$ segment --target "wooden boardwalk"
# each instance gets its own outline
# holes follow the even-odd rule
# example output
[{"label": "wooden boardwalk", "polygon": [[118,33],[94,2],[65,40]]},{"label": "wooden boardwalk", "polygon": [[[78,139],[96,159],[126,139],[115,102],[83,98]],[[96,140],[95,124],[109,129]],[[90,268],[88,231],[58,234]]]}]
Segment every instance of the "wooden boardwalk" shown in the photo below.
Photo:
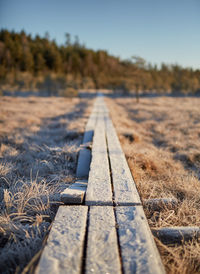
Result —
[{"label": "wooden boardwalk", "polygon": [[[55,219],[46,245],[43,252],[35,273],[130,273],[165,273],[159,254],[145,216],[141,202],[133,179],[108,112],[108,110],[104,102],[103,97],[99,96],[96,100],[94,107],[87,125],[83,143],[83,148],[80,152],[77,170],[77,182],[70,189],[66,189],[61,195],[61,199],[66,205],[60,206]],[[92,152],[88,147],[88,142],[92,142]]]}]

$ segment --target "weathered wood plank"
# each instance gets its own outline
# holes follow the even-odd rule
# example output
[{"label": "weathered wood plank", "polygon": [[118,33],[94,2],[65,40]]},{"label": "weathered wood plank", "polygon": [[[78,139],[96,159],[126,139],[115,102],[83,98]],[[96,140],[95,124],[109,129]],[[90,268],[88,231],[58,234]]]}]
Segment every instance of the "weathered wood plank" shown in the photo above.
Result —
[{"label": "weathered wood plank", "polygon": [[122,261],[124,273],[150,273],[154,274],[159,273],[165,273],[159,254],[154,241],[143,210],[142,206],[134,206],[128,207],[123,206],[115,208],[116,212],[117,224],[118,230],[119,240],[121,251]]},{"label": "weathered wood plank", "polygon": [[[89,148],[85,147],[81,149],[79,153],[78,162],[76,172],[76,177],[80,179],[87,179],[88,177],[91,160],[91,151]],[[85,131],[83,139],[83,145],[89,142],[92,142],[94,131],[97,119],[98,112],[98,108],[97,104],[98,102],[96,98],[96,100],[93,109],[86,126],[85,129]]]},{"label": "weathered wood plank", "polygon": [[153,235],[158,238],[161,242],[167,245],[176,244],[182,244],[183,242],[190,241],[195,241],[193,240],[199,241],[200,239],[200,228],[198,227],[164,227],[162,228],[153,228],[152,231]]},{"label": "weathered wood plank", "polygon": [[60,195],[61,202],[62,202],[65,204],[79,204],[83,203],[84,198],[87,187],[87,181],[82,180],[78,180],[80,181],[77,181],[68,188],[65,189]]},{"label": "weathered wood plank", "polygon": [[85,231],[87,219],[87,214],[88,208],[84,206],[60,206],[58,211],[54,222],[45,248],[42,255],[38,266],[36,270],[36,274],[56,274],[54,273],[64,274],[68,273],[70,274],[81,273],[82,259],[84,241]]},{"label": "weathered wood plank", "polygon": [[110,119],[107,114],[106,118],[106,134],[107,138],[109,155],[111,167],[113,181],[114,195],[114,199],[117,205],[130,205],[141,204],[141,202],[136,186],[129,168],[125,157],[118,139],[116,132]]},{"label": "weathered wood plank", "polygon": [[97,98],[94,104],[92,112],[89,118],[85,128],[85,131],[83,139],[83,143],[91,142],[92,140],[95,127],[98,114],[98,109],[99,111],[98,104],[98,98]]},{"label": "weathered wood plank", "polygon": [[92,206],[94,207],[90,207],[89,216],[88,240],[87,244],[86,259],[86,273],[115,273],[113,274],[121,273],[121,269],[118,248],[116,231],[115,224],[115,219],[113,209],[113,207],[107,206],[96,206],[98,207]]},{"label": "weathered wood plank", "polygon": [[179,203],[178,204],[178,200],[175,198],[155,198],[153,199],[147,199],[143,201],[143,205],[145,209],[146,208],[151,212],[153,213],[155,211],[161,211],[167,209],[172,210],[177,208]]},{"label": "weathered wood plank", "polygon": [[91,159],[91,153],[90,149],[86,148],[84,148],[80,150],[79,154],[77,167],[76,172],[76,178],[81,179],[87,179],[88,177],[90,167]]},{"label": "weathered wood plank", "polygon": [[95,130],[93,141],[92,158],[89,175],[88,184],[85,200],[86,205],[112,205],[112,195],[110,175],[109,166],[105,133],[104,114],[99,112],[97,123]]}]

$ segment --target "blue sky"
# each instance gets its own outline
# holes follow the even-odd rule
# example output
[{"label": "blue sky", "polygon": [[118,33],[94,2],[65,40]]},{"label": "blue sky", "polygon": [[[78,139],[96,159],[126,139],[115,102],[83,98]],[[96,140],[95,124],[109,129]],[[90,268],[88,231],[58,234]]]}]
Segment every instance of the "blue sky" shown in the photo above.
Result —
[{"label": "blue sky", "polygon": [[200,0],[81,0],[0,0],[0,28],[6,28],[10,30],[21,31],[23,28],[27,33],[44,35],[47,30],[50,34],[50,38],[55,39],[59,44],[64,43],[65,39],[64,34],[68,32],[73,36],[78,35],[81,43],[84,43],[87,47],[95,49],[106,49],[109,53],[124,59],[129,58],[135,55],[143,57],[146,61],[155,64],[160,64],[162,61],[168,64],[177,63],[183,66],[187,66],[200,69]]}]

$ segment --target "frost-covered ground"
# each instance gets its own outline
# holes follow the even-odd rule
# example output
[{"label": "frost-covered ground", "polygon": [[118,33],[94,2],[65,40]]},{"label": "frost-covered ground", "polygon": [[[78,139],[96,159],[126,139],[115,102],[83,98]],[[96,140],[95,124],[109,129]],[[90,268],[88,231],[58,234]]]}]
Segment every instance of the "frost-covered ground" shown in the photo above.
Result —
[{"label": "frost-covered ground", "polygon": [[[200,226],[200,98],[188,97],[183,98],[163,97],[155,97],[153,98],[141,98],[138,104],[134,98],[125,98],[107,99],[107,103],[109,107],[114,124],[116,128],[122,145],[142,200],[152,198],[176,198],[179,203],[178,210],[164,208],[161,212],[156,211],[152,213],[146,209],[145,212],[151,227],[188,226]],[[194,243],[181,246],[167,247],[158,242],[158,245],[165,265],[168,273],[196,273],[200,271],[200,243]]]},{"label": "frost-covered ground", "polygon": [[41,249],[43,240],[48,232],[50,224],[54,217],[59,201],[59,192],[70,184],[74,182],[78,152],[81,143],[85,125],[89,115],[92,105],[92,100],[73,98],[60,98],[54,97],[46,98],[30,97],[26,98],[0,97],[0,273],[9,273],[20,272]]}]

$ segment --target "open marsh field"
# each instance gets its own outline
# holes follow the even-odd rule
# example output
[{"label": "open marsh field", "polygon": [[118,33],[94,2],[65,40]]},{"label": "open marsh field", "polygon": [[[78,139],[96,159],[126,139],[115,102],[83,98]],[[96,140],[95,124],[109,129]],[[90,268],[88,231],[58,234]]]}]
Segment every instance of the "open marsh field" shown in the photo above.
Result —
[{"label": "open marsh field", "polygon": [[23,269],[30,261],[32,257],[40,251],[44,239],[48,232],[51,222],[54,218],[59,202],[59,197],[58,193],[64,188],[75,181],[75,177],[77,158],[84,131],[85,126],[93,104],[92,100],[81,99],[77,98],[58,98],[54,97],[46,98],[30,97],[26,98],[0,97],[0,273],[20,273]]},{"label": "open marsh field", "polygon": [[[18,97],[0,97],[0,273],[31,273],[32,267],[39,256],[41,248],[44,244],[59,204],[59,193],[76,180],[75,176],[78,153],[80,149],[85,126],[93,106],[94,99],[88,98],[65,98],[51,97],[47,98],[33,97],[22,98]],[[174,198],[178,200],[178,209],[165,209],[151,212],[148,208],[144,208],[150,227],[155,228],[178,226],[200,226],[200,98],[185,97],[181,98],[164,97],[142,98],[138,104],[134,98],[113,98],[107,97],[105,100],[138,189],[142,201],[152,198]],[[168,273],[196,273],[200,271],[200,244],[195,242],[177,246],[166,246],[156,240],[164,264]]]},{"label": "open marsh field", "polygon": [[[152,98],[141,98],[138,104],[134,98],[107,98],[106,102],[109,107],[110,113],[134,178],[142,201],[152,198],[176,198],[179,204],[177,210],[165,208],[161,211],[150,212],[147,208],[145,211],[150,227],[191,226],[200,226],[200,98],[185,97],[181,98],[165,97],[156,97]],[[179,246],[166,247],[157,240],[157,244],[161,253],[162,259],[168,273],[196,273],[200,271],[200,243],[191,243]]]}]

